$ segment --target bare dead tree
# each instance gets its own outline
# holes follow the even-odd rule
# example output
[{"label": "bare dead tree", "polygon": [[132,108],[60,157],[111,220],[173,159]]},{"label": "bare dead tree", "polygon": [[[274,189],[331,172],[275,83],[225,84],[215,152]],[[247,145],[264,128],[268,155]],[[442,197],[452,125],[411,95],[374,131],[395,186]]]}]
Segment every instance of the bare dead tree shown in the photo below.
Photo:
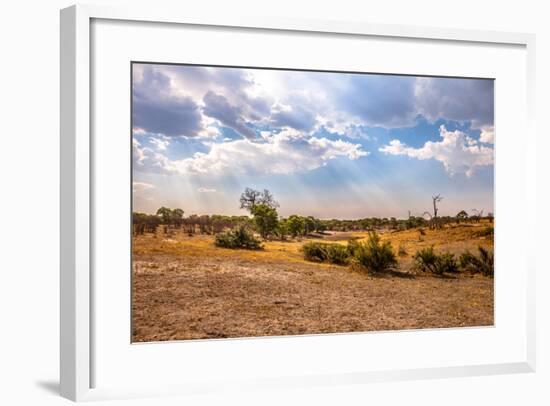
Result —
[{"label": "bare dead tree", "polygon": [[470,210],[474,213],[470,218],[478,224],[483,216],[484,209],[480,211],[474,208],[474,209]]},{"label": "bare dead tree", "polygon": [[427,211],[423,213],[423,216],[427,216],[429,217],[430,229],[433,229],[441,227],[440,226],[438,219],[438,214],[439,208],[438,210],[437,204],[444,198],[439,194],[435,196],[432,196],[433,210],[433,215]]}]

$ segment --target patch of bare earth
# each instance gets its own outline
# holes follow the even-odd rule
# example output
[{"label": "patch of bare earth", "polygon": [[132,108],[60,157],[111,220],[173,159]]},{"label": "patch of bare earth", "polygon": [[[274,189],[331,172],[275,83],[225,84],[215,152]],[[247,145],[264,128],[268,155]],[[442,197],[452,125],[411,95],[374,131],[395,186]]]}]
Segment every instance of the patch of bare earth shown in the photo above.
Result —
[{"label": "patch of bare earth", "polygon": [[[390,276],[374,277],[348,267],[309,263],[302,260],[296,243],[281,243],[269,245],[263,252],[247,252],[212,247],[212,237],[201,236],[168,241],[158,237],[139,237],[134,241],[133,290],[133,340],[137,342],[210,338],[287,335],[471,326],[493,325],[493,279],[480,276],[461,275],[447,278],[399,273]],[[410,258],[400,259],[404,265],[410,262]]]}]

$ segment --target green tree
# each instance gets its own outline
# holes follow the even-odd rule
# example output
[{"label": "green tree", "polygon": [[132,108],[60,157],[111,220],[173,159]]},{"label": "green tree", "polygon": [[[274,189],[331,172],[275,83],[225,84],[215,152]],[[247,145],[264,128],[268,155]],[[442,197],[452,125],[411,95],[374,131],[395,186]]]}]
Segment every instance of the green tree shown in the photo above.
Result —
[{"label": "green tree", "polygon": [[175,225],[179,227],[180,227],[183,221],[183,218],[184,212],[182,209],[178,208],[174,209],[173,208],[171,215],[171,222]]},{"label": "green tree", "polygon": [[278,215],[277,210],[264,204],[255,204],[251,209],[251,213],[254,217],[254,222],[257,229],[261,236],[265,239],[269,237],[277,228],[278,222]]},{"label": "green tree", "polygon": [[291,215],[287,220],[289,233],[294,237],[295,237],[304,233],[305,227],[305,223],[303,217],[296,215]]},{"label": "green tree", "polygon": [[304,234],[306,235],[314,231],[315,231],[316,223],[314,217],[310,216],[304,218]]},{"label": "green tree", "polygon": [[459,221],[466,221],[468,218],[469,217],[466,211],[465,210],[461,210],[455,217],[456,217],[456,222],[459,223],[461,222]]},{"label": "green tree", "polygon": [[157,210],[156,215],[161,217],[163,225],[164,224],[170,224],[171,220],[172,212],[172,210],[168,208],[163,206]]},{"label": "green tree", "polygon": [[288,219],[283,219],[279,220],[277,228],[276,233],[281,240],[285,240],[289,233],[290,235],[289,224]]}]

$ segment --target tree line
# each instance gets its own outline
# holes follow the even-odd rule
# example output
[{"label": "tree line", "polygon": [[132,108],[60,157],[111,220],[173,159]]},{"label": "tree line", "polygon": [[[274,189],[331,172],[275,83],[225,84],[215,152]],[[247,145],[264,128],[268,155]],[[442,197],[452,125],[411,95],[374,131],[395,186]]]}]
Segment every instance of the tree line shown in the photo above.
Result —
[{"label": "tree line", "polygon": [[227,230],[242,226],[253,229],[264,239],[278,238],[284,240],[290,237],[295,238],[315,233],[322,233],[328,231],[370,231],[382,229],[403,230],[419,227],[437,228],[450,223],[479,222],[482,218],[493,222],[493,215],[489,212],[485,217],[482,212],[474,209],[470,215],[463,209],[454,216],[439,216],[437,204],[443,198],[438,195],[432,198],[433,202],[434,214],[427,212],[420,216],[410,215],[405,219],[371,217],[351,220],[335,219],[320,219],[313,216],[303,216],[295,214],[285,217],[279,216],[278,212],[279,204],[269,190],[265,189],[261,191],[250,188],[246,188],[239,198],[240,208],[248,211],[249,215],[234,216],[220,215],[197,215],[193,214],[186,217],[184,210],[177,208],[173,209],[165,207],[159,208],[155,214],[133,212],[133,231],[135,235],[147,233],[156,233],[160,226],[165,233],[175,229],[182,229],[190,235],[198,233],[215,235]]}]

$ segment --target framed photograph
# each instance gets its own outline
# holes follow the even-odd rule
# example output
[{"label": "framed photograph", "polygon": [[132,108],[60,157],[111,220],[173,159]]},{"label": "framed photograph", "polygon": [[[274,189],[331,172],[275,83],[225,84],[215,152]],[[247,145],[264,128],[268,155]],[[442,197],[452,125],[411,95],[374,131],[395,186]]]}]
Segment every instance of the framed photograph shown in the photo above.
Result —
[{"label": "framed photograph", "polygon": [[303,20],[231,20],[191,18],[182,9],[162,14],[152,9],[75,6],[61,11],[61,388],[63,396],[78,400],[282,387],[522,372],[535,370],[534,266],[535,168],[533,35]]}]

